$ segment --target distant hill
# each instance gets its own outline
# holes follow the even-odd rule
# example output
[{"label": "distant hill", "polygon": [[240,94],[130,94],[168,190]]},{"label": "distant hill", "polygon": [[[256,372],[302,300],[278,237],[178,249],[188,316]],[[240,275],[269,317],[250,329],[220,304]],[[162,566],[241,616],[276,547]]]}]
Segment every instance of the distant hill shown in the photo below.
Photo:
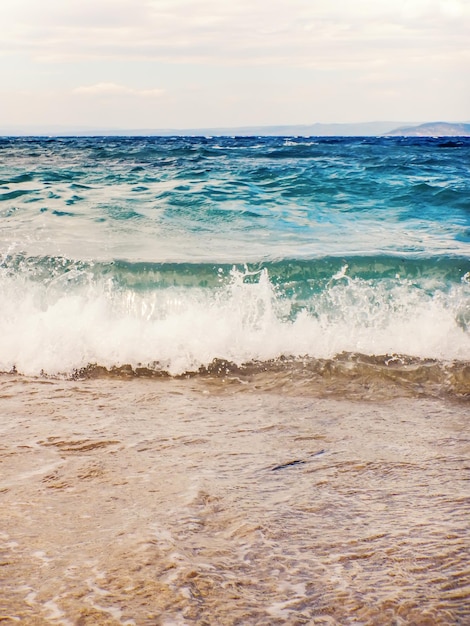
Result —
[{"label": "distant hill", "polygon": [[0,136],[120,136],[292,136],[306,137],[315,136],[381,136],[397,128],[401,124],[398,122],[381,121],[377,122],[355,123],[333,123],[329,124],[319,123],[304,125],[283,125],[261,126],[193,128],[177,129],[159,129],[151,128],[143,129],[107,128],[46,126],[40,127],[0,127]]},{"label": "distant hill", "polygon": [[361,123],[317,123],[306,125],[283,125],[261,126],[172,129],[148,129],[102,128],[63,126],[36,126],[0,127],[0,136],[49,136],[53,137],[76,136],[193,136],[257,136],[322,137],[341,136],[345,137],[368,136],[470,136],[470,123],[458,123],[436,122],[414,125],[401,122],[380,121]]},{"label": "distant hill", "polygon": [[448,136],[470,136],[470,123],[458,123],[436,122],[431,122],[413,126],[402,126],[384,134],[388,136],[413,136],[417,137]]},{"label": "distant hill", "polygon": [[379,136],[389,132],[397,127],[397,122],[381,121],[377,122],[355,123],[317,123],[305,125],[283,125],[261,126],[233,127],[196,129],[169,131],[163,131],[163,134],[172,134],[180,135],[182,134],[193,135],[201,134],[211,136],[292,136],[304,137],[325,136]]}]

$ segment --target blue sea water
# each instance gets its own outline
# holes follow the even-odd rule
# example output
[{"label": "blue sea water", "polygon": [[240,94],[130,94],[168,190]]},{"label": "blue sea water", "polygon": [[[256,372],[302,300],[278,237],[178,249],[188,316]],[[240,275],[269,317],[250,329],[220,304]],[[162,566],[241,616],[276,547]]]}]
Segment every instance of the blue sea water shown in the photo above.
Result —
[{"label": "blue sea water", "polygon": [[121,138],[0,138],[0,370],[28,374],[69,375],[93,366],[178,375],[211,367],[214,362],[234,365],[283,363],[379,359],[382,364],[437,362],[468,373],[470,349],[470,138],[415,138],[155,137]]}]

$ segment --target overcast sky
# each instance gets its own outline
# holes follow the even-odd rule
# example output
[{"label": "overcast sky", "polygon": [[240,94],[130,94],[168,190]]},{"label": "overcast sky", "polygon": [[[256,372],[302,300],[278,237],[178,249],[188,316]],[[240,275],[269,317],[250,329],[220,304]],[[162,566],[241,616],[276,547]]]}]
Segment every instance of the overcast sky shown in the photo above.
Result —
[{"label": "overcast sky", "polygon": [[470,120],[470,0],[0,0],[0,125],[66,125],[111,128],[182,128],[391,120],[410,122]]}]

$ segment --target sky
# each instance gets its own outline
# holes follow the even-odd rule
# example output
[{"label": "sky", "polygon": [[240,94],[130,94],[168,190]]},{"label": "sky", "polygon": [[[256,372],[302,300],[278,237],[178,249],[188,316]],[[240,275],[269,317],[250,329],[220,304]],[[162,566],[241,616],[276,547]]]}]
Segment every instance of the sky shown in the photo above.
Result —
[{"label": "sky", "polygon": [[470,0],[0,0],[0,126],[57,126],[103,128],[200,128],[230,126],[363,122],[385,120],[411,122],[470,121]]}]

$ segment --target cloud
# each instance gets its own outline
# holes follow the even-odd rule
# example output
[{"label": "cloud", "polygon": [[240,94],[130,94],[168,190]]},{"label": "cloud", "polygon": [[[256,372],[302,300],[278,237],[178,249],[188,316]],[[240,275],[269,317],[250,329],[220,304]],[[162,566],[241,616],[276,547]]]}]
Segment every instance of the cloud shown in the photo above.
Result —
[{"label": "cloud", "polygon": [[70,0],[66,3],[60,0],[2,0],[0,19],[4,51],[25,52],[40,61],[69,62],[73,60],[110,59],[158,60],[166,62],[221,65],[250,64],[325,67],[347,67],[354,63],[361,64],[373,54],[390,59],[394,55],[404,59],[419,48],[428,61],[468,50],[468,33],[470,29],[470,2],[464,0],[314,0],[170,0]]},{"label": "cloud", "polygon": [[[26,84],[33,93],[44,93],[44,116],[66,115],[75,120],[105,120],[114,114],[113,124],[138,117],[139,125],[168,126],[201,126],[319,120],[350,121],[354,119],[397,117],[405,120],[441,118],[461,119],[469,115],[470,85],[465,79],[470,61],[470,0],[261,0],[43,0],[0,0],[2,90],[11,96],[8,110],[5,97],[0,102],[5,116],[16,116],[15,93]],[[34,114],[29,109],[31,98],[25,99],[25,119]],[[389,102],[391,94],[397,94],[392,106]]]},{"label": "cloud", "polygon": [[96,84],[84,86],[80,86],[73,89],[72,93],[80,95],[91,96],[132,96],[150,98],[162,96],[165,92],[163,89],[136,89],[110,82],[102,82]]}]

